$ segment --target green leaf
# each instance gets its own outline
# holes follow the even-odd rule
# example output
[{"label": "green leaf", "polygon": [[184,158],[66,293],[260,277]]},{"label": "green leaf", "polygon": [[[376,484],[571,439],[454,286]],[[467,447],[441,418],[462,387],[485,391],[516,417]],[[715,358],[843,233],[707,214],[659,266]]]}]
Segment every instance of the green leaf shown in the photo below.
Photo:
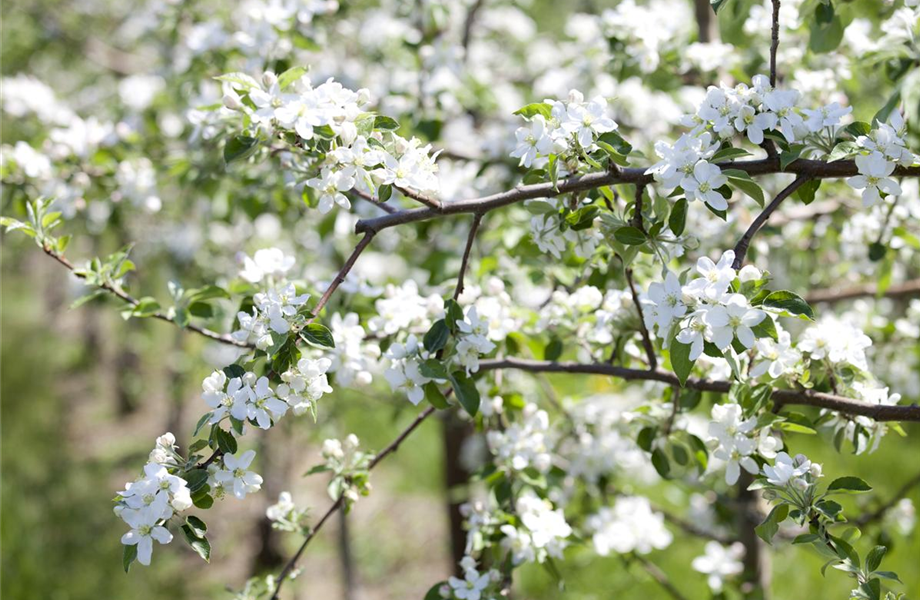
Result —
[{"label": "green leaf", "polygon": [[381,185],[378,189],[378,201],[382,203],[388,201],[392,195],[392,185]]},{"label": "green leaf", "polygon": [[229,164],[234,161],[246,159],[254,154],[258,147],[258,139],[253,137],[240,135],[228,140],[225,145],[223,154],[225,162]]},{"label": "green leaf", "polygon": [[237,378],[241,378],[245,376],[246,370],[240,365],[236,364],[232,364],[223,368],[224,374],[230,379]]},{"label": "green leaf", "polygon": [[125,573],[129,573],[130,565],[137,559],[137,545],[125,545],[123,549],[123,566]]},{"label": "green leaf", "polygon": [[208,485],[203,488],[197,493],[191,496],[192,500],[194,506],[201,509],[206,510],[212,507],[214,503],[213,497],[206,492],[210,489]]},{"label": "green leaf", "polygon": [[895,572],[889,571],[875,571],[873,574],[878,577],[899,582],[899,583],[903,583],[899,578],[899,577]]},{"label": "green leaf", "polygon": [[207,532],[207,526],[204,521],[197,517],[192,515],[187,517],[186,522],[189,526],[194,534],[199,537],[204,537]]},{"label": "green leaf", "polygon": [[684,386],[692,370],[695,361],[690,360],[691,344],[684,344],[677,341],[676,336],[671,339],[670,348],[670,359],[672,367],[679,380],[682,388]]},{"label": "green leaf", "polygon": [[731,147],[727,147],[715,153],[708,161],[712,163],[718,163],[724,161],[731,161],[744,156],[751,156],[750,152],[740,148]]},{"label": "green leaf", "polygon": [[860,493],[870,491],[872,488],[863,480],[854,476],[846,476],[834,480],[827,488],[827,493]]},{"label": "green leaf", "polygon": [[139,300],[137,305],[135,305],[132,311],[132,315],[138,317],[149,317],[160,311],[160,305],[157,300],[151,297],[144,297]]},{"label": "green leaf", "polygon": [[828,6],[833,11],[831,4],[824,5],[823,3],[819,3],[816,12],[816,17],[810,28],[809,48],[816,53],[826,53],[836,50],[843,38],[844,32],[844,27],[839,15],[833,14],[829,19],[826,11]]},{"label": "green leaf", "polygon": [[772,544],[772,540],[779,529],[779,524],[786,519],[789,513],[789,505],[785,504],[780,504],[774,508],[762,523],[755,528],[755,533],[768,544]]},{"label": "green leaf", "polygon": [[424,596],[423,600],[443,600],[440,594],[440,588],[445,585],[447,585],[447,581],[442,581],[433,585]]},{"label": "green leaf", "polygon": [[323,325],[318,323],[309,323],[300,332],[301,337],[307,342],[315,346],[326,348],[335,348],[335,342],[331,331]]},{"label": "green leaf", "polygon": [[668,223],[670,229],[675,236],[681,236],[685,229],[688,210],[688,202],[686,198],[681,198],[675,202],[670,215]]},{"label": "green leaf", "polygon": [[719,10],[730,0],[710,0],[710,4],[714,12],[714,13],[718,14]]},{"label": "green leaf", "polygon": [[436,359],[430,358],[421,363],[420,368],[420,372],[423,376],[434,379],[446,380],[449,376],[448,371],[442,363]]},{"label": "green leaf", "polygon": [[443,410],[450,408],[450,404],[435,382],[428,382],[423,387],[426,400],[433,406],[438,409]]},{"label": "green leaf", "polygon": [[555,337],[544,347],[544,360],[552,362],[556,361],[561,355],[563,351],[563,343],[559,338]]},{"label": "green leaf", "polygon": [[657,428],[650,426],[641,429],[637,437],[637,445],[647,452],[652,452],[652,445],[657,435]]},{"label": "green leaf", "polygon": [[525,106],[512,113],[523,117],[529,119],[539,114],[545,117],[547,120],[551,118],[552,106],[547,103],[533,103],[525,105]]},{"label": "green leaf", "polygon": [[776,291],[768,295],[763,302],[763,306],[783,310],[795,315],[802,315],[813,321],[815,317],[813,310],[803,298],[792,292],[788,291]]},{"label": "green leaf", "polygon": [[399,127],[399,123],[394,119],[390,117],[386,116],[379,115],[374,118],[374,129],[393,130],[397,130]]},{"label": "green leaf", "polygon": [[729,182],[752,198],[763,208],[765,201],[764,192],[757,183],[744,171],[736,169],[723,169],[722,174],[726,176]]},{"label": "green leaf", "polygon": [[435,353],[444,348],[450,336],[450,332],[444,319],[440,319],[435,321],[429,330],[425,335],[423,339],[423,343],[426,350],[430,352]]},{"label": "green leaf", "polygon": [[572,230],[577,231],[587,229],[591,227],[600,210],[596,205],[589,205],[581,208],[567,215],[565,220]]},{"label": "green leaf", "polygon": [[196,535],[195,530],[189,525],[187,524],[182,526],[182,530],[185,538],[190,547],[206,562],[209,562],[211,548],[210,544],[206,538],[201,536]]},{"label": "green leaf", "polygon": [[193,469],[181,475],[186,482],[190,493],[194,493],[202,488],[206,485],[209,475],[206,469]]},{"label": "green leaf", "polygon": [[782,171],[785,171],[787,167],[801,156],[801,154],[805,148],[805,146],[801,144],[795,144],[788,150],[781,152],[780,157],[780,166]]},{"label": "green leaf", "polygon": [[668,474],[670,473],[670,465],[668,457],[661,448],[656,448],[652,453],[651,461],[655,469],[662,478],[668,478]]},{"label": "green leaf", "polygon": [[450,380],[454,390],[455,395],[463,408],[469,415],[474,417],[478,412],[480,405],[480,395],[473,380],[466,375],[463,371],[456,371],[450,375]]},{"label": "green leaf", "polygon": [[810,179],[805,182],[796,190],[795,194],[797,198],[807,205],[812,203],[814,201],[816,193],[821,184],[821,179]]},{"label": "green leaf", "polygon": [[646,242],[646,236],[642,231],[635,227],[629,226],[625,226],[618,229],[614,232],[614,237],[621,243],[628,245],[640,245]]},{"label": "green leaf", "polygon": [[288,69],[278,76],[278,84],[280,89],[283,90],[295,82],[309,72],[307,68],[300,66],[296,66]]},{"label": "green leaf", "polygon": [[614,149],[616,153],[622,156],[628,156],[633,150],[632,145],[616,132],[614,131],[603,133],[598,139],[598,145],[605,144],[610,146]]},{"label": "green leaf", "polygon": [[214,78],[215,80],[227,82],[233,84],[237,87],[249,90],[255,88],[261,88],[259,82],[249,75],[241,72],[233,72],[231,73],[222,75]]},{"label": "green leaf", "polygon": [[223,451],[226,454],[235,454],[238,448],[237,442],[234,436],[228,431],[218,428],[215,430],[215,436],[219,449]]},{"label": "green leaf", "polygon": [[758,324],[751,328],[756,338],[764,338],[768,337],[776,341],[778,340],[778,335],[773,317],[768,315]]},{"label": "green leaf", "polygon": [[885,546],[878,545],[871,550],[867,556],[866,561],[866,567],[871,572],[877,570],[881,563],[883,558],[887,551]]},{"label": "green leaf", "polygon": [[830,162],[847,158],[855,153],[859,152],[860,148],[855,142],[849,141],[842,141],[836,145],[828,155],[827,160]]}]

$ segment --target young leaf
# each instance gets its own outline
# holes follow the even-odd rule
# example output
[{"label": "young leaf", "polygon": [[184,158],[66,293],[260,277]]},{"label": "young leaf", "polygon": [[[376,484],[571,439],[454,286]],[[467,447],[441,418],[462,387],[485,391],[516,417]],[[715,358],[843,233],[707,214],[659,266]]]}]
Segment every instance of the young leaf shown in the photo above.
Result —
[{"label": "young leaf", "polygon": [[422,339],[426,350],[434,353],[444,348],[450,336],[450,332],[444,319],[438,319],[432,326]]},{"label": "young leaf", "polygon": [[223,154],[225,162],[228,164],[235,161],[244,159],[253,155],[258,147],[258,139],[248,136],[237,136],[228,140],[225,145]]},{"label": "young leaf", "polygon": [[672,367],[679,380],[682,387],[685,383],[694,365],[695,361],[690,360],[691,345],[678,342],[675,337],[671,339],[670,352],[670,358]]},{"label": "young leaf", "polygon": [[531,103],[517,110],[513,114],[522,116],[523,117],[529,119],[539,114],[543,116],[547,119],[551,118],[552,105],[545,103]]},{"label": "young leaf", "polygon": [[469,415],[474,417],[478,412],[480,404],[480,395],[473,380],[466,375],[463,371],[456,371],[450,375],[450,380],[454,390],[454,393],[461,405]]},{"label": "young leaf", "polygon": [[854,476],[846,476],[834,480],[827,488],[827,493],[860,493],[870,491],[872,488],[863,480]]},{"label": "young leaf", "polygon": [[123,549],[123,566],[125,573],[129,573],[130,565],[137,559],[137,544],[133,545],[125,545]]},{"label": "young leaf", "polygon": [[625,226],[618,229],[613,233],[616,240],[627,245],[640,245],[646,242],[646,236],[642,231],[635,227],[629,226]]},{"label": "young leaf", "polygon": [[323,325],[318,323],[309,323],[300,332],[301,337],[307,342],[315,346],[326,348],[335,348],[335,343],[331,331]]},{"label": "young leaf", "polygon": [[681,198],[675,202],[668,221],[669,227],[672,232],[676,236],[681,236],[685,229],[688,207],[688,202],[686,198]]},{"label": "young leaf", "polygon": [[764,299],[763,306],[784,310],[794,315],[803,315],[810,320],[814,320],[815,316],[813,310],[803,298],[792,292],[788,291],[777,291],[771,293]]}]

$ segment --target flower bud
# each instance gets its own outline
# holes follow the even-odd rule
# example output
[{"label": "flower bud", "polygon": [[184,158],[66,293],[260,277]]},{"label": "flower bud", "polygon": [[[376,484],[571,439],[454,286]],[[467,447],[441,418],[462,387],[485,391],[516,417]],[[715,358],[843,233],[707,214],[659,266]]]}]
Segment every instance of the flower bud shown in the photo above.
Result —
[{"label": "flower bud", "polygon": [[175,447],[176,438],[171,432],[167,432],[156,439],[156,446],[171,449]]},{"label": "flower bud", "polygon": [[256,343],[257,348],[261,350],[265,350],[272,346],[274,342],[273,341],[271,334],[266,334],[259,338]]},{"label": "flower bud", "polygon": [[269,88],[277,83],[278,79],[274,72],[268,71],[263,74],[262,78],[262,82],[265,87]]},{"label": "flower bud", "polygon": [[797,477],[791,481],[793,487],[800,491],[804,491],[808,489],[809,485],[808,481],[802,477]]},{"label": "flower bud", "polygon": [[243,104],[241,100],[238,95],[232,92],[227,92],[222,98],[222,102],[225,107],[232,110],[239,110],[243,108]]},{"label": "flower bud", "polygon": [[819,478],[823,476],[822,467],[821,465],[813,462],[810,468],[810,472],[815,479]]},{"label": "flower bud", "polygon": [[747,265],[741,269],[739,273],[739,278],[742,283],[746,282],[755,281],[762,277],[761,271],[752,265]]}]

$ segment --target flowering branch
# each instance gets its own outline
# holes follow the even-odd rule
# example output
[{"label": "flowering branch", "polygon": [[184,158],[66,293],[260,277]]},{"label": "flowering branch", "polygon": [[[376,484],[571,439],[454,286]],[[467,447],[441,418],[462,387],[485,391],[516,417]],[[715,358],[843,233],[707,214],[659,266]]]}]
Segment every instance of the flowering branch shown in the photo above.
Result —
[{"label": "flowering branch", "polygon": [[[188,324],[182,329],[187,329],[212,340],[226,344],[244,348],[255,348],[254,344],[239,341],[228,335],[220,334],[193,324]],[[97,284],[98,288],[135,307],[141,302],[118,287],[107,282]],[[67,258],[45,244],[42,248],[47,255],[53,258],[77,277],[81,279],[86,279],[85,275],[77,271],[75,267]],[[162,312],[158,311],[149,315],[152,318],[171,323],[181,327],[174,318]]]},{"label": "flowering branch", "polygon": [[[356,233],[378,232],[384,229],[404,224],[435,219],[442,215],[485,212],[527,200],[538,198],[554,197],[573,192],[584,191],[616,184],[630,184],[641,185],[653,183],[654,177],[644,168],[619,168],[613,171],[591,173],[561,180],[556,183],[549,182],[518,186],[511,190],[478,198],[441,203],[441,209],[423,208],[405,210],[375,218],[359,220],[355,228]],[[830,162],[821,160],[799,159],[782,168],[778,156],[754,160],[716,163],[719,168],[740,170],[752,176],[780,173],[788,173],[813,179],[825,179],[849,177],[859,174],[855,160],[839,160]],[[920,177],[920,166],[896,166],[893,171],[894,177]]]},{"label": "flowering branch", "polygon": [[[787,405],[807,405],[851,415],[867,416],[878,421],[920,421],[920,405],[888,405],[874,404],[836,395],[808,390],[792,390],[774,389],[771,396],[776,411]],[[542,361],[514,358],[484,360],[480,362],[480,370],[514,369],[532,372],[551,372],[591,374],[613,376],[627,381],[642,380],[663,382],[672,385],[681,385],[678,377],[670,372],[658,370],[643,370],[620,367],[603,363],[582,363]],[[688,378],[684,384],[686,388],[723,393],[728,393],[732,386],[731,382],[702,379]]]}]

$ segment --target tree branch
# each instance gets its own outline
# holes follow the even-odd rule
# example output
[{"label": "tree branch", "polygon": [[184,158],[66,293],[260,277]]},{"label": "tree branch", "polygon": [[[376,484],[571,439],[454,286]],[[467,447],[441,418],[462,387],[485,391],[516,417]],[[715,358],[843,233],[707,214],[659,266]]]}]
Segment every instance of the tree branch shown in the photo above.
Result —
[{"label": "tree branch", "polygon": [[670,596],[676,600],[687,600],[685,597],[670,580],[666,574],[655,564],[640,554],[634,552],[633,557],[660,586],[670,594]]},{"label": "tree branch", "polygon": [[771,87],[775,87],[777,78],[776,57],[779,44],[779,26],[780,0],[772,0],[772,35],[770,51],[770,83]]},{"label": "tree branch", "polygon": [[648,359],[649,369],[653,371],[657,369],[657,359],[654,347],[651,341],[649,332],[645,324],[643,310],[633,280],[632,273],[632,269],[626,267],[625,271],[632,298],[638,312],[642,342]]},{"label": "tree branch", "polygon": [[[650,184],[655,180],[644,168],[619,168],[611,171],[596,172],[561,180],[556,184],[549,182],[518,186],[511,190],[478,198],[439,203],[440,209],[422,208],[403,210],[393,214],[357,221],[356,233],[378,232],[384,229],[404,224],[429,220],[445,215],[452,215],[468,213],[483,213],[512,204],[535,198],[555,197],[569,193],[588,190],[619,183]],[[857,175],[858,171],[854,160],[840,160],[832,162],[806,159],[798,159],[781,170],[778,156],[764,159],[745,161],[731,161],[717,164],[720,168],[741,170],[752,176],[785,172],[812,179],[841,178]],[[897,166],[892,175],[898,177],[920,177],[920,167],[903,167]]]},{"label": "tree branch", "polygon": [[468,236],[467,241],[463,255],[461,265],[453,298],[457,300],[464,290],[464,279],[468,264],[473,244],[483,217],[481,213],[475,213]]},{"label": "tree branch", "polygon": [[[149,316],[152,318],[171,323],[181,328],[189,330],[214,341],[243,348],[255,348],[254,344],[239,341],[228,335],[220,334],[205,328],[192,324],[188,324],[184,327],[178,324],[173,317],[159,311]],[[107,282],[95,286],[133,306],[139,305],[139,301],[118,287]],[[54,259],[61,265],[70,270],[73,275],[81,279],[86,279],[85,275],[77,272],[74,265],[65,257],[49,247],[45,246],[43,250],[46,254]]]},{"label": "tree branch", "polygon": [[799,175],[794,181],[780,192],[754,220],[736,245],[734,250],[735,254],[733,268],[737,270],[742,267],[747,250],[753,238],[760,229],[768,220],[771,214],[778,208],[780,204],[800,187],[807,182],[810,178],[804,175]]},{"label": "tree branch", "polygon": [[912,488],[920,484],[920,473],[918,473],[905,483],[894,495],[891,499],[874,511],[863,515],[856,520],[857,525],[862,526],[879,520],[903,498],[909,493]]},{"label": "tree branch", "polygon": [[333,294],[344,281],[353,266],[360,255],[370,243],[375,235],[374,232],[367,232],[363,238],[359,241],[354,250],[328,287],[313,310],[314,317],[307,320],[309,324],[316,318],[327,303]]},{"label": "tree branch", "polygon": [[[805,296],[806,301],[810,303],[832,303],[864,297],[873,297],[879,295],[878,284],[864,284],[848,287],[814,290]],[[920,279],[913,279],[900,284],[892,285],[884,289],[881,295],[890,298],[913,297],[920,296]]]},{"label": "tree branch", "polygon": [[[920,421],[920,405],[880,405],[831,394],[806,390],[796,390],[774,389],[771,397],[776,411],[788,405],[803,405],[832,410],[844,414],[866,416],[879,421]],[[621,367],[603,363],[582,363],[542,361],[514,358],[484,360],[480,362],[480,370],[514,369],[532,372],[547,372],[593,374],[615,377],[628,381],[656,381],[672,385],[680,385],[677,376],[670,372],[659,370],[643,370]],[[685,383],[683,387],[726,394],[731,389],[732,382],[690,378]]]},{"label": "tree branch", "polygon": [[[305,537],[304,541],[295,553],[284,566],[278,576],[276,586],[270,600],[277,600],[282,587],[298,561],[312,540],[333,514],[344,506],[344,494],[331,505]],[[397,450],[399,446],[421,423],[435,411],[434,407],[430,406],[416,417],[407,428],[402,431],[399,436],[372,459],[368,466],[368,470],[372,469],[382,460]]]}]

